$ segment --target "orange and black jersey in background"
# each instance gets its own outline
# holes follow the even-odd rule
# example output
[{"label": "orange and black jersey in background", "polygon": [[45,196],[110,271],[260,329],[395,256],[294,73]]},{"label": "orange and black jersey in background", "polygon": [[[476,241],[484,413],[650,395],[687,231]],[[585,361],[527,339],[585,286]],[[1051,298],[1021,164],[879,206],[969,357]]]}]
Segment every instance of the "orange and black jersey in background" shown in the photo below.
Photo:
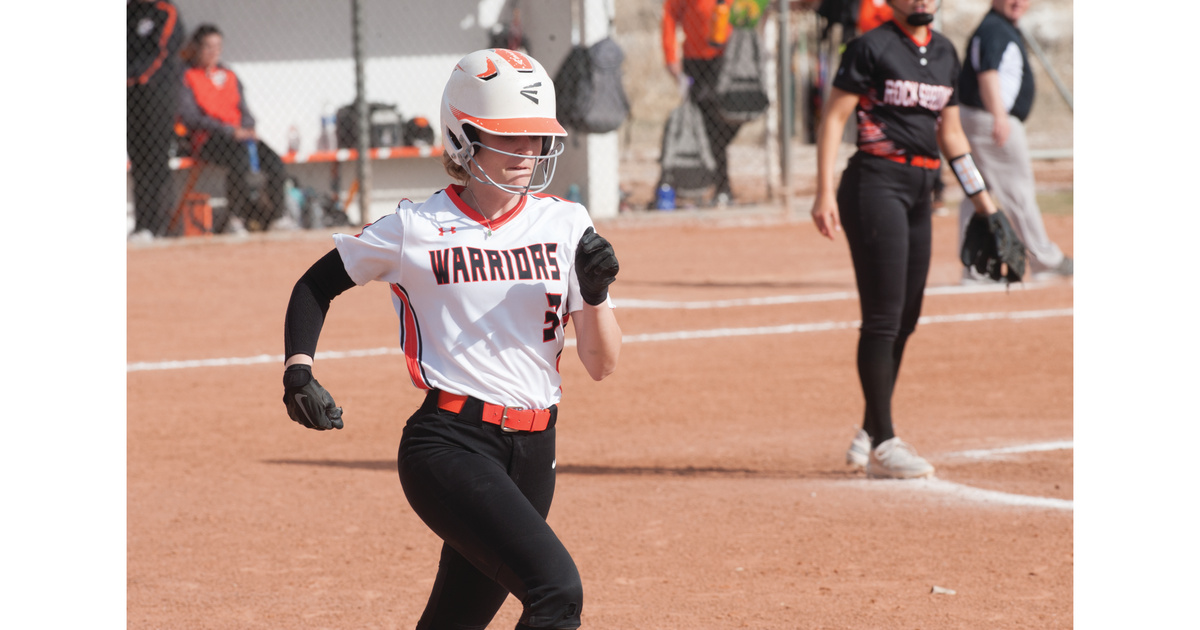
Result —
[{"label": "orange and black jersey in background", "polygon": [[928,41],[915,41],[892,20],[849,42],[833,83],[834,87],[861,96],[857,109],[858,147],[863,152],[886,157],[919,156],[938,159],[937,130],[942,109],[959,104],[956,87],[960,66],[956,51],[948,38],[930,29]]},{"label": "orange and black jersey in background", "polygon": [[175,83],[179,82],[182,66],[176,55],[182,44],[184,35],[176,7],[168,1],[145,2],[131,0],[127,5],[127,86],[169,82]]}]

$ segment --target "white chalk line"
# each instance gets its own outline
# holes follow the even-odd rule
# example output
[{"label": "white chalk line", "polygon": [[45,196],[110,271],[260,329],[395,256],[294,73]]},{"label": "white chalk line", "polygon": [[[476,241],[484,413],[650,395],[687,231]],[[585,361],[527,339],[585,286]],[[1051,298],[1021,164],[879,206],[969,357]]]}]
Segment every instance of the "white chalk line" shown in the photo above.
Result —
[{"label": "white chalk line", "polygon": [[1073,450],[1073,440],[1051,442],[986,449],[971,450],[949,453],[945,454],[945,457],[961,457],[975,459],[984,459],[999,455],[1058,450]]},{"label": "white chalk line", "polygon": [[[848,329],[857,329],[861,324],[860,319],[840,322],[823,322],[807,324],[792,324],[775,326],[740,328],[725,328],[705,330],[639,334],[623,336],[623,343],[630,343],[729,337],[801,333]],[[919,325],[926,325],[944,323],[972,322],[1007,319],[1039,319],[1055,317],[1073,316],[1073,308],[1055,309],[1001,313],[980,313],[921,317],[918,321]]]},{"label": "white chalk line", "polygon": [[[969,501],[991,504],[1021,507],[1033,507],[1073,511],[1073,501],[1061,499],[1015,494],[983,489],[935,478],[930,479],[912,480],[857,480],[851,483],[864,484],[868,487],[877,487],[882,484],[892,487],[900,487],[923,490]],[[1073,450],[1073,440],[1066,440],[996,448],[963,451],[944,454],[943,457],[965,457],[973,459],[984,459],[1016,453],[1043,452],[1058,450]]]},{"label": "white chalk line", "polygon": [[[623,335],[622,343],[638,343],[730,337],[804,333],[858,328],[862,322],[858,320],[838,322],[826,322],[760,327],[732,328]],[[283,363],[283,354],[271,355],[262,354],[257,356],[151,362],[138,362],[127,364],[127,372],[152,371],[253,365],[271,363]],[[925,316],[919,319],[919,324],[927,325],[931,324],[986,321],[1007,319],[1018,320],[1073,316],[1073,308],[996,313],[976,313],[953,315]],[[319,351],[314,359],[323,360],[404,354],[398,346],[346,351]],[[574,339],[568,339],[566,345],[574,346]]]},{"label": "white chalk line", "polygon": [[[790,295],[704,301],[677,301],[630,299],[620,299],[614,300],[619,308],[644,309],[694,310],[823,302],[859,299],[857,291],[842,291],[818,294]],[[925,291],[925,295],[954,295],[980,293],[990,293],[1048,288],[1061,285],[1057,283],[1045,282],[1044,283],[1018,284],[1011,287],[1003,284],[993,283],[974,285],[955,285],[928,287]]]},{"label": "white chalk line", "polygon": [[1019,507],[1033,507],[1073,511],[1073,501],[1069,500],[1014,494],[977,488],[935,478],[915,480],[859,480],[851,482],[874,488],[886,486],[891,490],[901,487],[909,489],[917,489],[973,502]]}]

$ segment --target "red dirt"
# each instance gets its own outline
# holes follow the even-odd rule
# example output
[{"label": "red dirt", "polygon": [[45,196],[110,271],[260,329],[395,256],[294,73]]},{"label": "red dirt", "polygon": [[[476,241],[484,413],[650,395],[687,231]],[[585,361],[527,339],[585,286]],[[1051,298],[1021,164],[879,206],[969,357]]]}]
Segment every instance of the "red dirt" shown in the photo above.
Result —
[{"label": "red dirt", "polygon": [[[568,348],[562,362],[565,384],[560,416],[558,493],[549,519],[576,559],[585,585],[584,628],[779,628],[1070,628],[1073,624],[1073,510],[987,503],[937,492],[926,482],[871,482],[845,468],[842,457],[863,412],[853,361],[857,331],[852,327],[818,332],[626,343],[616,375],[594,384]],[[281,403],[280,362],[128,372],[128,628],[413,628],[435,574],[439,542],[407,507],[394,468],[402,422],[420,400],[397,356],[318,360],[316,373],[346,411],[344,431],[311,432],[288,420]],[[895,398],[898,429],[937,466],[939,479],[985,490],[1072,501],[1073,450],[1034,452],[977,460],[955,452],[1073,439],[1073,316],[926,324],[912,337]],[[326,233],[160,243],[128,249],[128,361],[132,363],[281,355],[283,312],[295,278],[333,244]],[[693,301],[854,291],[846,243],[823,241],[808,222],[734,211],[734,221],[700,220],[695,214],[598,222],[598,230],[613,242],[623,267],[613,298]],[[618,308],[624,334],[857,320],[855,299],[702,310]],[[395,318],[383,285],[352,290],[335,300],[321,342],[321,351],[398,347]],[[1073,308],[1073,284],[1062,281],[996,293],[930,295],[925,316]],[[952,217],[937,217],[931,286],[954,285],[958,277]],[[1046,216],[1050,235],[1070,253],[1074,218]],[[511,597],[490,627],[511,628],[520,612]],[[931,594],[937,585],[957,594]]]}]

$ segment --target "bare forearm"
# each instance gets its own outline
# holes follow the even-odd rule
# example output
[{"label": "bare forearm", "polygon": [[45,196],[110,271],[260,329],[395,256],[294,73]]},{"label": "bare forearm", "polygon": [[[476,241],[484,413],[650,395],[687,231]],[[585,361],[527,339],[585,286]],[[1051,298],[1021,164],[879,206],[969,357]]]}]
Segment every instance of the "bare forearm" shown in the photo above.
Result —
[{"label": "bare forearm", "polygon": [[848,118],[853,112],[859,96],[834,88],[830,98],[830,104],[827,108],[818,132],[817,163],[817,192],[819,196],[833,193],[835,188],[835,167],[838,151]]},{"label": "bare forearm", "polygon": [[978,78],[980,97],[986,110],[996,118],[1007,117],[1007,113],[1002,99],[999,72],[995,70],[990,70],[979,73]]},{"label": "bare forearm", "polygon": [[577,353],[592,379],[599,381],[613,373],[618,361],[622,340],[622,334],[613,311],[606,303],[595,306],[584,303],[582,310],[572,313],[577,343]]}]

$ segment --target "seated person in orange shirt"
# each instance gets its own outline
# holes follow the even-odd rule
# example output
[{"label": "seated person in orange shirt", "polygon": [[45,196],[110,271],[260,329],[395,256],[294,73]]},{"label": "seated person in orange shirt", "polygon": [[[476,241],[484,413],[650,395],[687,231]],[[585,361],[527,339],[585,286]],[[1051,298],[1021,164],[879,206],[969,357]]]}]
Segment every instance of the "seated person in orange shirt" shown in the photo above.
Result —
[{"label": "seated person in orange shirt", "polygon": [[[278,154],[258,138],[255,129],[255,121],[248,108],[241,83],[233,71],[220,63],[223,38],[218,28],[210,24],[203,24],[196,29],[184,54],[190,66],[185,72],[181,93],[180,118],[190,133],[193,152],[200,160],[228,168],[226,190],[231,214],[241,219],[249,229],[263,231],[273,220],[283,216],[286,171]],[[214,218],[214,231],[224,231],[228,215]]]}]

